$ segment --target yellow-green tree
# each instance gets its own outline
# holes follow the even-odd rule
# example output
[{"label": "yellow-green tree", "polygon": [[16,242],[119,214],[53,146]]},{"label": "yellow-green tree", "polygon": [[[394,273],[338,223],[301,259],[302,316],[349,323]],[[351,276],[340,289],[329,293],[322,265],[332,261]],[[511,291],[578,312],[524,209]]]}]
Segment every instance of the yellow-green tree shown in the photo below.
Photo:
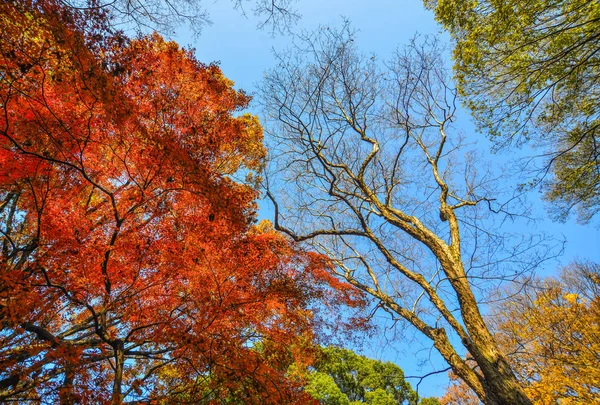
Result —
[{"label": "yellow-green tree", "polygon": [[[540,178],[547,199],[554,203],[556,217],[563,220],[574,207],[583,222],[589,221],[600,209],[600,46],[600,2],[585,0],[539,0],[529,1],[509,0],[505,1],[487,0],[424,0],[455,40],[454,67],[460,90],[480,127],[488,131],[500,147],[530,141],[541,148],[545,159]],[[552,172],[551,179],[547,180],[548,171]]]}]

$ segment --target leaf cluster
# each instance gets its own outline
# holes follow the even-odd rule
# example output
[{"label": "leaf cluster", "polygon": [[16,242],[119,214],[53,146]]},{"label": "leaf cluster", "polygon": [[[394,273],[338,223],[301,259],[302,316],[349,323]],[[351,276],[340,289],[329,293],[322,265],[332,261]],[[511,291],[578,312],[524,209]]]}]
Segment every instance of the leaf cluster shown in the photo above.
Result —
[{"label": "leaf cluster", "polygon": [[[506,353],[528,395],[534,403],[539,405],[552,403],[569,404],[596,404],[600,382],[599,354],[600,338],[600,277],[598,264],[590,262],[576,262],[563,269],[558,278],[549,278],[529,283],[520,290],[512,292],[509,299],[498,305],[489,316],[497,340]],[[470,389],[463,383],[456,383],[451,385],[440,402],[449,405],[479,405],[479,401]]]},{"label": "leaf cluster", "polygon": [[600,7],[597,2],[581,0],[522,1],[440,1],[424,2],[436,12],[436,17],[450,33],[455,41],[454,56],[454,69],[460,91],[480,128],[488,132],[500,147],[531,141],[542,150],[543,166],[537,174],[541,179],[546,198],[554,204],[556,218],[563,219],[575,208],[581,222],[588,222],[599,210],[600,180],[598,143],[600,124],[600,61],[599,57]]},{"label": "leaf cluster", "polygon": [[322,404],[331,405],[355,405],[359,404],[390,405],[404,404],[411,405],[437,404],[435,398],[424,398],[419,400],[418,396],[405,379],[403,371],[393,363],[374,360],[357,354],[349,350],[333,347],[321,348],[321,356],[312,367],[308,375],[308,382],[305,389]]}]

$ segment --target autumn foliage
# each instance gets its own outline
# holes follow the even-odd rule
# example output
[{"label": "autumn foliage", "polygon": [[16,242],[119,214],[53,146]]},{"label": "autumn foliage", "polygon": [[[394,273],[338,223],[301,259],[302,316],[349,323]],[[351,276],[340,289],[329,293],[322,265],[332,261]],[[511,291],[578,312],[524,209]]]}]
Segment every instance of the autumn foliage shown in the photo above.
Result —
[{"label": "autumn foliage", "polygon": [[[600,265],[588,262],[577,262],[565,267],[559,277],[539,280],[525,287],[497,306],[489,317],[500,346],[507,354],[527,394],[535,405],[557,404],[585,405],[598,403],[598,388],[600,384]],[[442,399],[443,405],[479,405],[480,401],[464,383],[453,377],[454,381]]]},{"label": "autumn foliage", "polygon": [[0,401],[41,401],[45,403],[114,403],[146,401],[157,403],[234,403],[292,403],[306,400],[296,384],[286,378],[285,371],[292,361],[302,361],[315,336],[314,326],[322,320],[318,313],[341,303],[357,305],[360,301],[349,288],[329,277],[329,263],[321,256],[299,249],[265,224],[255,225],[255,181],[265,155],[260,124],[255,117],[238,113],[250,100],[245,94],[234,90],[217,66],[200,64],[190,53],[156,35],[131,40],[109,30],[101,10],[78,11],[64,8],[59,1],[21,1],[0,3],[0,223],[0,323]]}]

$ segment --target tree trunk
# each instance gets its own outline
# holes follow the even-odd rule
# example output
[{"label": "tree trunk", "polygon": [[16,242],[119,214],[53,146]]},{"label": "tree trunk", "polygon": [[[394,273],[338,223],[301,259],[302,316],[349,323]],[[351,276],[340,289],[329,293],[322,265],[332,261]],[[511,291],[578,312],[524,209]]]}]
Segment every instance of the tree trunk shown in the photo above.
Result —
[{"label": "tree trunk", "polygon": [[121,405],[123,400],[122,395],[122,382],[124,363],[124,342],[119,339],[112,343],[114,352],[115,366],[115,374],[114,378],[112,395],[111,400],[111,405]]},{"label": "tree trunk", "polygon": [[74,373],[71,364],[67,364],[65,368],[65,373],[63,383],[60,389],[59,397],[60,401],[60,405],[74,405],[75,403],[73,388]]},{"label": "tree trunk", "polygon": [[[462,342],[478,365],[481,373],[480,378],[486,397],[481,399],[487,405],[533,405],[526,395],[503,354],[499,349],[495,340],[484,322],[475,298],[469,285],[462,265],[458,264],[457,277],[451,282],[457,294],[461,309],[462,317],[471,340]],[[459,376],[464,379],[458,371]]]}]

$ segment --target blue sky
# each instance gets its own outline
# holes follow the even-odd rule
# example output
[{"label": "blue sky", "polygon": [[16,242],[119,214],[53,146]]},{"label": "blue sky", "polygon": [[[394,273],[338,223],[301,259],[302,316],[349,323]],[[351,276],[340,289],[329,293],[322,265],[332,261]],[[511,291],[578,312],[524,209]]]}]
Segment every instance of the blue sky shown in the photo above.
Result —
[{"label": "blue sky", "polygon": [[[180,29],[175,39],[183,46],[196,48],[196,58],[205,63],[218,61],[225,75],[235,82],[235,87],[252,94],[265,73],[274,63],[272,49],[280,50],[290,43],[291,37],[280,35],[273,37],[266,31],[255,30],[257,19],[253,16],[250,1],[246,10],[247,18],[232,8],[228,0],[214,3],[206,2],[213,24],[204,27],[200,36],[194,39],[186,29]],[[440,34],[440,29],[436,24],[431,13],[424,9],[420,1],[376,0],[356,2],[336,0],[300,0],[296,7],[303,18],[294,29],[312,31],[320,25],[341,26],[342,16],[351,21],[354,28],[359,30],[357,44],[362,51],[376,53],[382,61],[387,59],[396,47],[406,44],[414,34]],[[564,255],[557,261],[549,263],[538,272],[544,275],[551,274],[558,267],[578,258],[600,261],[600,232],[597,225],[580,226],[573,221],[564,224],[554,223],[549,220],[540,221],[535,230],[545,232],[557,238],[565,238],[567,242]],[[432,371],[431,364],[420,367],[421,360],[431,358],[435,367],[443,367],[436,356],[418,341],[397,341],[384,347],[376,336],[364,348],[364,354],[394,361],[405,370],[406,375],[419,375]],[[427,379],[420,386],[420,393],[424,395],[442,395],[447,381],[445,373]],[[481,135],[477,136],[467,120],[463,120],[463,130],[476,136],[485,153],[489,145]],[[539,200],[539,195],[532,193],[530,197],[534,202],[539,216],[544,216],[543,204]],[[268,218],[273,214],[266,204],[261,204],[261,217]],[[260,115],[256,107],[251,106],[250,112]],[[523,227],[523,232],[529,231],[531,226],[515,225]],[[532,151],[525,149],[520,154],[527,154]],[[448,36],[441,34],[447,42]],[[507,159],[506,155],[498,159]]]}]

